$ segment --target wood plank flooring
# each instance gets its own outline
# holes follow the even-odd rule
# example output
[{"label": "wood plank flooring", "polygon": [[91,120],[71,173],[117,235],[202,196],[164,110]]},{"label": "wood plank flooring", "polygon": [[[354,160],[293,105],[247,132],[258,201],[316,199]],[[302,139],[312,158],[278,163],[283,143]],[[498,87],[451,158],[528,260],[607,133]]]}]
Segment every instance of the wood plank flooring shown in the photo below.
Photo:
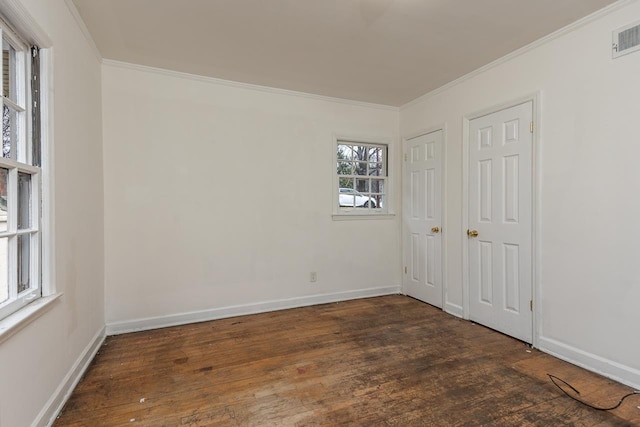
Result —
[{"label": "wood plank flooring", "polygon": [[536,351],[518,341],[478,325],[454,317],[411,298],[395,295],[260,314],[110,337],[106,341],[56,421],[55,426],[342,426],[436,426],[477,425],[514,426],[625,426],[640,425],[640,396],[632,396],[617,410],[606,412],[592,410],[566,397],[547,380],[547,371],[564,379],[581,391],[581,397],[596,405],[614,404],[629,388]]}]

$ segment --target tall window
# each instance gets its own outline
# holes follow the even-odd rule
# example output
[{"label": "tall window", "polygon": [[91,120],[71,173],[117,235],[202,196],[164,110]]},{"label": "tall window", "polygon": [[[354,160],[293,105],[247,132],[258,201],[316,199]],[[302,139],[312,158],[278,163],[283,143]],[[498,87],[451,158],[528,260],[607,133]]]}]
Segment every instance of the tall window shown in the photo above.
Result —
[{"label": "tall window", "polygon": [[337,203],[340,212],[361,214],[374,213],[385,213],[388,201],[387,190],[388,145],[383,144],[363,143],[338,140],[336,152],[337,168]]},{"label": "tall window", "polygon": [[38,49],[31,47],[17,36],[4,22],[0,21],[2,48],[1,66],[2,70],[2,150],[0,158],[0,320],[41,296],[41,271],[40,267],[41,249],[41,184],[38,93]]}]

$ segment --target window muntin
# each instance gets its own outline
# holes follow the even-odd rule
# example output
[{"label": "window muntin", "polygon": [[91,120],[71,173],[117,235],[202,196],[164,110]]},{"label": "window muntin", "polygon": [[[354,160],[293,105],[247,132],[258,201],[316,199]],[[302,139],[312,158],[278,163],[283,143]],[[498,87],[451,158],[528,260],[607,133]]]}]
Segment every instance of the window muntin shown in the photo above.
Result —
[{"label": "window muntin", "polygon": [[388,202],[387,185],[388,146],[384,144],[367,143],[338,140],[336,149],[337,173],[337,203],[339,211],[343,213],[369,214],[386,212]]},{"label": "window muntin", "polygon": [[32,163],[32,153],[39,143],[32,140],[32,125],[33,121],[30,90],[32,49],[0,20],[0,34],[2,41],[2,55],[0,62],[2,73],[2,83],[0,90],[2,105],[2,149],[0,153],[0,320],[16,311],[42,295],[40,259],[41,255],[41,222],[40,207],[41,169]]}]

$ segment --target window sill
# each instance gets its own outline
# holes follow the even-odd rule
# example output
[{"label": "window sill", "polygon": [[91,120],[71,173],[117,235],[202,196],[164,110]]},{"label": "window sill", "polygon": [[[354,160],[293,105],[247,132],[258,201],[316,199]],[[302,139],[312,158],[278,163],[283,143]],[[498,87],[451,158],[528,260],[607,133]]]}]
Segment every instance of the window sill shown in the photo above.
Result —
[{"label": "window sill", "polygon": [[345,213],[343,214],[333,214],[331,218],[335,221],[350,220],[390,220],[395,218],[395,214],[389,213],[391,214],[349,214]]},{"label": "window sill", "polygon": [[5,341],[25,326],[46,312],[52,305],[55,301],[63,295],[62,293],[57,293],[49,296],[42,297],[5,318],[5,319],[0,320],[0,343]]}]

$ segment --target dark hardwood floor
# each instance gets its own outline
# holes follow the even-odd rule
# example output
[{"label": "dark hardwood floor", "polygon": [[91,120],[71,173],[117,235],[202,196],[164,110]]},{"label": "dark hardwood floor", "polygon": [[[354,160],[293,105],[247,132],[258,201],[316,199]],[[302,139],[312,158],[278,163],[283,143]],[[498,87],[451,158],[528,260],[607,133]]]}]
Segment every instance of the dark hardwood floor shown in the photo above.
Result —
[{"label": "dark hardwood floor", "polygon": [[241,317],[109,337],[61,413],[54,426],[306,426],[447,426],[451,425],[544,426],[615,426],[640,425],[640,396],[632,396],[613,412],[596,411],[566,397],[547,379],[546,372],[560,376],[579,390],[582,398],[596,405],[614,404],[631,389],[529,348],[523,343],[486,328],[459,319],[413,299],[397,295],[350,301]]}]

